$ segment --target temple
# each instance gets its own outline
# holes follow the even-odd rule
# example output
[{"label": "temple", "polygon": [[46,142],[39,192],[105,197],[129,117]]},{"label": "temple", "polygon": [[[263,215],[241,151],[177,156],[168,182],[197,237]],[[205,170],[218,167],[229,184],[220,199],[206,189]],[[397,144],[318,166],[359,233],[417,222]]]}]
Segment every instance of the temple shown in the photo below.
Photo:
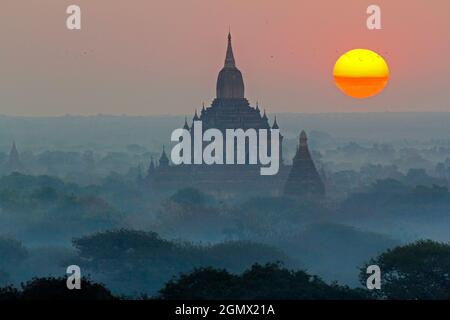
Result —
[{"label": "temple", "polygon": [[[259,172],[260,165],[176,165],[171,165],[164,147],[158,165],[151,159],[147,175],[145,179],[147,185],[156,190],[164,190],[191,187],[224,196],[241,192],[261,194],[299,196],[314,194],[323,195],[323,184],[309,153],[301,162],[294,160],[294,168],[283,163],[283,137],[280,133],[279,142],[279,158],[280,168],[278,174],[271,176],[261,176]],[[232,46],[231,34],[228,34],[228,39],[224,65],[218,75],[216,87],[216,96],[209,107],[202,106],[200,114],[196,110],[191,121],[202,121],[203,130],[214,128],[218,129],[224,133],[226,129],[280,129],[276,117],[270,126],[265,109],[262,113],[257,102],[253,108],[245,97],[245,88],[244,81],[241,71],[237,68]],[[186,118],[183,128],[187,130],[192,129]],[[307,177],[308,181],[300,181],[302,177]],[[304,170],[312,170],[312,172],[300,173]],[[306,145],[306,135],[303,131],[304,139]],[[304,146],[300,146],[299,150],[304,150]],[[270,139],[270,135],[266,138]]]},{"label": "temple", "polygon": [[5,165],[5,173],[22,172],[24,171],[24,167],[20,159],[20,158],[19,154],[17,150],[15,141],[13,141],[11,149],[9,154],[8,159]]},{"label": "temple", "polygon": [[293,160],[292,169],[291,169],[285,186],[284,193],[285,195],[294,196],[303,196],[316,195],[323,196],[325,192],[325,187],[318,173],[309,151],[307,141],[307,136],[304,130],[300,133],[299,145]]}]

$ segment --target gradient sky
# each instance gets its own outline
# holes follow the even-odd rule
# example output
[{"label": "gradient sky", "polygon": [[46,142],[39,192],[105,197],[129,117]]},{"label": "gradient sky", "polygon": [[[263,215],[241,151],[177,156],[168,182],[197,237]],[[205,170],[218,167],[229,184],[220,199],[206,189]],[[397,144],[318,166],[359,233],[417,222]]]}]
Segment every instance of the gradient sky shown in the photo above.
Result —
[{"label": "gradient sky", "polygon": [[[253,103],[257,100],[269,113],[304,112],[450,111],[450,2],[446,0],[379,0],[375,1],[357,0],[328,1],[320,0],[126,0],[4,0],[0,5],[0,114],[14,115],[115,114],[143,115],[164,114],[190,114],[205,101],[208,105],[214,97],[217,73],[223,65],[228,27],[231,26],[235,57],[244,77],[247,98]],[[354,100],[342,94],[334,85],[332,75],[334,63],[341,54],[353,48],[368,48],[381,54],[389,64],[391,79],[384,93],[367,100]],[[83,15],[83,30],[74,32],[65,28],[66,7],[71,4],[81,5]],[[369,31],[366,27],[366,7],[371,4],[381,5],[383,31]]]}]

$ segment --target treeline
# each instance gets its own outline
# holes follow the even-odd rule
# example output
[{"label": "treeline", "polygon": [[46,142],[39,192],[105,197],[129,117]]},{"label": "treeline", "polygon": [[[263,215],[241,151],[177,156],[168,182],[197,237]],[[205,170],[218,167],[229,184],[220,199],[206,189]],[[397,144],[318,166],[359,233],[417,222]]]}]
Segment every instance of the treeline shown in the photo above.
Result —
[{"label": "treeline", "polygon": [[153,232],[148,232],[121,229],[113,231],[106,231],[83,237],[73,239],[73,249],[69,251],[56,248],[48,248],[38,249],[25,247],[19,241],[0,237],[0,285],[11,283],[17,284],[19,279],[23,279],[27,276],[55,274],[62,274],[67,266],[74,264],[80,266],[83,275],[90,275],[96,280],[106,284],[112,290],[121,294],[132,295],[137,295],[142,293],[153,294],[175,275],[204,266],[224,268],[232,272],[241,272],[254,263],[265,263],[273,261],[282,261],[287,264],[291,264],[290,258],[278,249],[268,245],[245,241],[230,241],[217,244],[198,244],[182,241],[162,239],[159,235]]},{"label": "treeline", "polygon": [[[387,250],[361,266],[359,277],[361,286],[357,288],[350,288],[334,282],[328,283],[319,277],[302,270],[293,270],[280,263],[269,262],[284,257],[271,248],[247,243],[234,243],[218,246],[196,246],[186,243],[178,243],[160,239],[157,234],[123,230],[98,234],[74,240],[74,244],[78,251],[78,255],[67,262],[79,264],[84,274],[90,274],[90,278],[83,278],[82,289],[70,291],[66,286],[66,278],[48,277],[36,278],[22,284],[19,288],[4,284],[0,290],[0,299],[166,299],[170,300],[187,299],[327,299],[339,300],[344,299],[406,299],[415,300],[450,299],[450,245],[429,240],[417,242]],[[9,254],[11,262],[18,264],[26,253],[18,242],[11,241],[8,246],[5,239],[0,247],[2,258]],[[381,268],[381,290],[366,290],[367,266],[376,264]],[[121,293],[128,282],[128,294]],[[156,286],[155,294],[147,294]],[[15,249],[19,249],[23,253],[15,253]],[[179,274],[174,279],[170,274]]]}]

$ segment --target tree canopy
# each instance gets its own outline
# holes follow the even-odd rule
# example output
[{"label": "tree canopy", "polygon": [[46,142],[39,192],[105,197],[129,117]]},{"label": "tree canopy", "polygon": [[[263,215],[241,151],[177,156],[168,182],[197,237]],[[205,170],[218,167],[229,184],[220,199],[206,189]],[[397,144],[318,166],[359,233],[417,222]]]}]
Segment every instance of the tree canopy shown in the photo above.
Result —
[{"label": "tree canopy", "polygon": [[240,275],[234,275],[225,270],[210,268],[199,268],[188,274],[183,274],[167,283],[159,292],[160,299],[179,300],[202,299],[206,300],[227,299],[243,299],[247,300],[258,299],[282,299],[295,300],[300,299],[304,300],[325,299],[331,300],[344,299],[363,299],[367,297],[364,290],[353,289],[335,284],[328,284],[316,276],[312,276],[303,271],[291,271],[282,267],[278,264],[269,263],[264,265],[256,264]]},{"label": "tree canopy", "polygon": [[[398,247],[388,250],[370,261],[367,265],[378,265],[381,270],[381,290],[373,290],[374,295],[380,298],[390,299],[413,300],[417,300],[450,299],[450,245],[429,240],[422,240],[414,243]],[[360,279],[363,286],[367,282],[366,266],[361,269]]]}]

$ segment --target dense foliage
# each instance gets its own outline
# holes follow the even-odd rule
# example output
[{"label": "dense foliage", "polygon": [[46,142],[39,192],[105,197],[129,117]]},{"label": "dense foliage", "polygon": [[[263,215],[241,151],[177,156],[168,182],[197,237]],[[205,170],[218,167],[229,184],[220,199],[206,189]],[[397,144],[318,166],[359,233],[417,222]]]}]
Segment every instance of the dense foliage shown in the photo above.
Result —
[{"label": "dense foliage", "polygon": [[290,271],[277,264],[255,265],[240,275],[231,274],[225,270],[221,270],[210,268],[204,268],[198,269],[191,273],[182,275],[175,279],[168,282],[160,291],[160,298],[172,300],[187,299],[203,299],[207,300],[222,299],[243,299],[247,300],[260,299],[284,299],[295,300],[324,299],[363,299],[367,297],[363,290],[352,289],[334,284],[327,284],[317,276],[312,276],[303,271]]},{"label": "dense foliage", "polygon": [[[381,290],[373,291],[377,297],[389,299],[414,300],[446,300],[450,299],[450,245],[428,240],[423,240],[407,245],[398,247],[388,250],[370,261],[368,265],[374,264],[379,266],[381,270],[382,281]],[[365,285],[367,275],[363,267],[360,277],[362,284]]]},{"label": "dense foliage", "polygon": [[73,245],[78,251],[79,257],[77,263],[83,268],[99,276],[102,281],[107,281],[113,289],[130,294],[155,292],[167,281],[173,276],[181,272],[188,272],[197,267],[208,266],[226,268],[234,272],[240,272],[255,262],[265,263],[273,261],[282,261],[289,262],[288,257],[278,250],[269,246],[246,241],[232,241],[214,245],[196,245],[188,242],[170,241],[160,238],[158,234],[150,232],[123,230],[110,231],[99,233],[74,240]]},{"label": "dense foliage", "polygon": [[66,278],[57,278],[47,277],[45,278],[35,278],[23,284],[19,290],[10,286],[6,287],[0,289],[0,300],[15,300],[19,299],[26,300],[109,300],[116,299],[107,288],[102,285],[85,278],[81,279],[82,283],[82,288],[79,290],[67,290]]}]

